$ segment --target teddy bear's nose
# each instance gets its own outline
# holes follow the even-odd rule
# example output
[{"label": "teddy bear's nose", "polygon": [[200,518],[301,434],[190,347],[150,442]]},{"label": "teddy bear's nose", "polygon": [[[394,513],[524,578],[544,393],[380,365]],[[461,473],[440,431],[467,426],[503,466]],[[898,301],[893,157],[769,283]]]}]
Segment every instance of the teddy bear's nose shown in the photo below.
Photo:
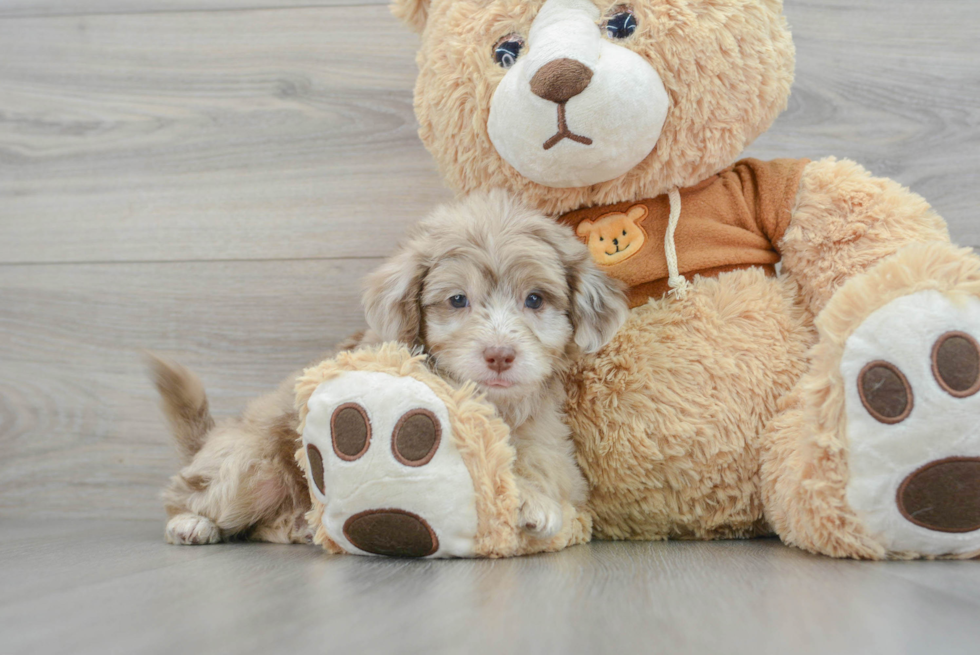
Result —
[{"label": "teddy bear's nose", "polygon": [[618,246],[618,238],[614,238],[613,240],[613,244]]},{"label": "teddy bear's nose", "polygon": [[570,99],[583,92],[589,85],[593,72],[585,65],[575,60],[567,58],[554,59],[541,67],[533,77],[530,84],[531,89],[534,94],[545,99],[562,105]]}]

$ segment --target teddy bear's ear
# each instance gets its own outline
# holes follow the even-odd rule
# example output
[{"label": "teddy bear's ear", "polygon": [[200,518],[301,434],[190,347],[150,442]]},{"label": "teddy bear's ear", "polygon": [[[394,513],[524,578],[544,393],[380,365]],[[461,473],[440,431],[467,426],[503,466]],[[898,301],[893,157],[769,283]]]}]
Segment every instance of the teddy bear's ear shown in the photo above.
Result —
[{"label": "teddy bear's ear", "polygon": [[577,236],[581,237],[585,237],[589,236],[595,226],[594,222],[587,220],[582,220],[577,226],[575,231]]},{"label": "teddy bear's ear", "polygon": [[638,224],[646,218],[649,212],[646,206],[641,204],[637,204],[629,208],[627,212],[627,216],[634,224]]},{"label": "teddy bear's ear", "polygon": [[390,7],[393,15],[406,23],[414,30],[419,33],[423,31],[427,20],[430,4],[430,0],[393,0]]}]

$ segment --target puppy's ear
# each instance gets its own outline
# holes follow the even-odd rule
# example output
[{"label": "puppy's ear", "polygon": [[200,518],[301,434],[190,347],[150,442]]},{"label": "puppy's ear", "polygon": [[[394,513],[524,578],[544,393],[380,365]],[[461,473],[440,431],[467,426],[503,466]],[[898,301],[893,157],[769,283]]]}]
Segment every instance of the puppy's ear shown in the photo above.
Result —
[{"label": "puppy's ear", "polygon": [[601,272],[587,255],[570,264],[568,277],[571,293],[571,319],[574,330],[574,340],[584,353],[595,353],[609,342],[628,317],[629,308],[622,284]]},{"label": "puppy's ear", "polygon": [[415,346],[422,342],[422,315],[420,295],[427,270],[422,252],[411,242],[402,247],[367,278],[362,300],[368,326],[385,341],[396,341]]},{"label": "puppy's ear", "polygon": [[[594,353],[608,343],[628,317],[629,307],[622,283],[604,274],[594,262],[587,247],[573,236],[569,227],[548,220],[540,229],[535,230],[536,234],[555,249],[564,268],[570,295],[570,318],[573,326],[575,343],[586,353]],[[580,230],[588,221],[582,221],[576,231]]]},{"label": "puppy's ear", "polygon": [[431,0],[393,0],[390,8],[393,15],[407,24],[417,33],[421,33],[425,27],[431,2]]}]

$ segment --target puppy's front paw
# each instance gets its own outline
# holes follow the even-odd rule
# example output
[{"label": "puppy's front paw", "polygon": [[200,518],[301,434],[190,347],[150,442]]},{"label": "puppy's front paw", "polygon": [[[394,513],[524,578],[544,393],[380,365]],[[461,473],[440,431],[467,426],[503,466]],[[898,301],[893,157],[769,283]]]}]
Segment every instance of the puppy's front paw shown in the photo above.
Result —
[{"label": "puppy's front paw", "polygon": [[314,536],[312,528],[307,522],[304,514],[300,514],[295,518],[291,529],[289,535],[291,543],[297,543],[311,545],[314,543]]},{"label": "puppy's front paw", "polygon": [[536,538],[541,539],[549,539],[553,537],[561,530],[563,522],[561,504],[540,493],[523,494],[523,501],[519,509],[518,524],[521,528]]},{"label": "puppy's front paw", "polygon": [[165,533],[165,538],[168,543],[179,545],[196,545],[217,543],[221,540],[220,529],[209,519],[199,515],[188,513],[184,513],[175,516],[168,521]]}]

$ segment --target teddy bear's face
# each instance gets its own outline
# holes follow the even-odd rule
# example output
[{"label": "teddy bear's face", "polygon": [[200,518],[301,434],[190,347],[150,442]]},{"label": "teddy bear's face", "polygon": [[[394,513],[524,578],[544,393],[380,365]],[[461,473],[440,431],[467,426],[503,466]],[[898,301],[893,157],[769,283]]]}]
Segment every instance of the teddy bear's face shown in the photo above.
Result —
[{"label": "teddy bear's face", "polygon": [[494,49],[494,62],[506,70],[491,98],[487,130],[491,142],[501,157],[527,179],[547,187],[579,187],[605,182],[623,175],[646,158],[657,144],[670,102],[659,74],[646,59],[623,45],[635,32],[637,19],[628,5],[613,7],[604,17],[592,0],[546,0],[532,20],[525,36],[518,34],[504,36]]},{"label": "teddy bear's face", "polygon": [[601,266],[611,266],[624,261],[640,251],[646,240],[646,234],[640,224],[648,215],[648,209],[643,205],[635,205],[625,212],[610,212],[595,219],[581,221],[576,228],[576,234],[586,240],[594,261]]},{"label": "teddy bear's face", "polygon": [[395,0],[394,12],[422,31],[415,105],[422,140],[438,162],[447,182],[458,191],[505,187],[548,213],[656,196],[672,188],[693,185],[735,161],[749,142],[769,126],[787,102],[792,77],[793,45],[782,14],[782,0],[600,0]]}]

